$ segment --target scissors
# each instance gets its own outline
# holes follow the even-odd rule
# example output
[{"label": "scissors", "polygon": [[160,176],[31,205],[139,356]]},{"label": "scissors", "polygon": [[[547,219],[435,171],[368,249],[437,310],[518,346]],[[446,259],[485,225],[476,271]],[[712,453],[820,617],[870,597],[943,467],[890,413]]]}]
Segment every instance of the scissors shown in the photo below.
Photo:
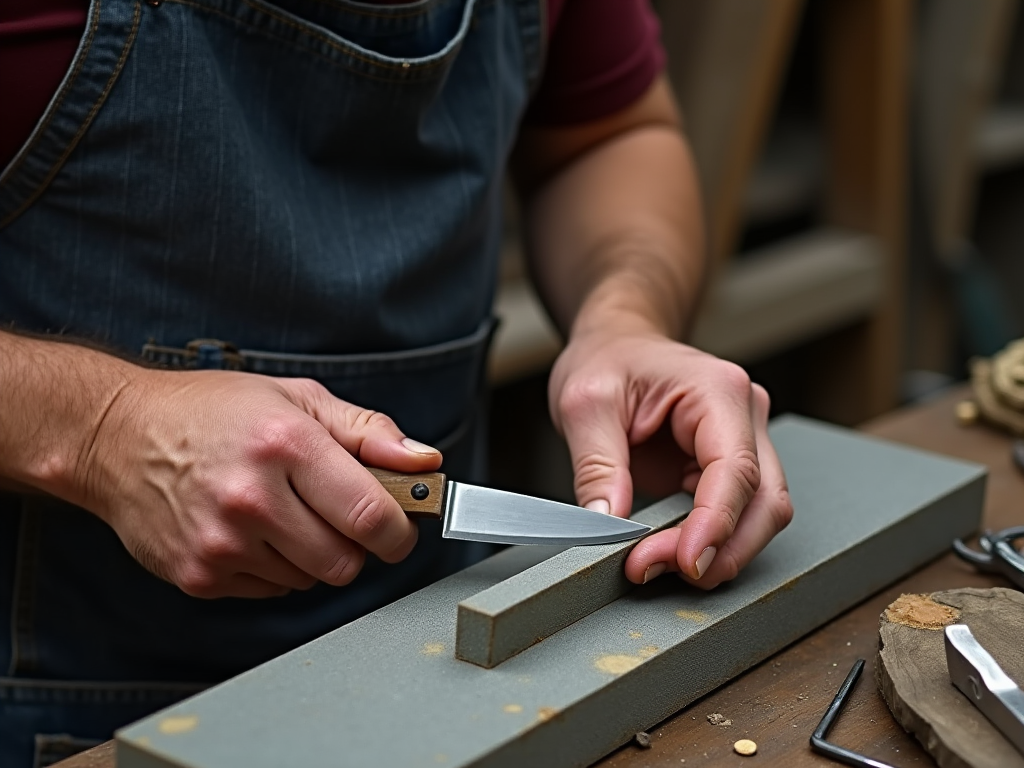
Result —
[{"label": "scissors", "polygon": [[979,552],[969,547],[960,539],[953,541],[953,549],[960,558],[974,565],[981,571],[1001,574],[1008,579],[1019,589],[1024,590],[1024,557],[1012,546],[1013,542],[1024,537],[1024,526],[1015,526],[995,532],[987,531],[979,537],[979,545],[983,551]]}]

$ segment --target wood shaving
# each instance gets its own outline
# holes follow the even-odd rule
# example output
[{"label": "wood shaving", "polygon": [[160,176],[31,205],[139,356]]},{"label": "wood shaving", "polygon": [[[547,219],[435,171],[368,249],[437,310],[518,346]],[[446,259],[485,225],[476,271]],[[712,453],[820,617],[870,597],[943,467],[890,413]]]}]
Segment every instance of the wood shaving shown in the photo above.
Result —
[{"label": "wood shaving", "polygon": [[929,595],[917,594],[903,594],[886,609],[884,614],[886,621],[919,629],[932,630],[939,630],[946,626],[957,622],[960,617],[960,611],[951,607],[935,602]]}]

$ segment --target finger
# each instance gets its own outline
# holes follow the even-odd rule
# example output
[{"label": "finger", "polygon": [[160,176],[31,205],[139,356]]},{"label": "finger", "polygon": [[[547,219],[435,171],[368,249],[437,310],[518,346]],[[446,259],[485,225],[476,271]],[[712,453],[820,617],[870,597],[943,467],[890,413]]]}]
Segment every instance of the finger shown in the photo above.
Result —
[{"label": "finger", "polygon": [[676,558],[681,530],[678,526],[648,535],[634,547],[628,556],[625,565],[625,575],[633,583],[642,584],[665,573],[678,572],[679,568]]},{"label": "finger", "polygon": [[288,477],[298,496],[334,529],[387,562],[398,562],[409,554],[417,540],[418,528],[404,513],[396,500],[385,491],[378,481],[343,448],[324,431],[303,460],[292,462]]},{"label": "finger", "polygon": [[[782,465],[768,435],[766,426],[768,406],[766,394],[761,390],[756,399],[763,402],[755,408],[756,435],[761,473],[761,483],[753,500],[743,512],[733,534],[713,559],[699,580],[695,580],[683,573],[684,580],[703,588],[711,588],[725,581],[733,579],[792,519],[793,510]],[[689,535],[684,525],[682,536]]]},{"label": "finger", "polygon": [[628,421],[625,396],[616,382],[595,380],[580,384],[568,384],[558,399],[559,421],[568,445],[572,461],[577,502],[588,509],[620,516],[628,516],[632,502],[632,481],[629,471]]},{"label": "finger", "polygon": [[754,498],[760,483],[760,468],[755,435],[753,393],[748,379],[741,369],[737,369],[742,376],[731,375],[723,378],[718,387],[694,408],[686,409],[684,400],[673,412],[673,432],[684,451],[689,452],[688,440],[692,439],[692,451],[702,469],[694,493],[694,508],[685,522],[686,536],[681,537],[675,559],[684,573],[698,580],[733,532],[743,510]]},{"label": "finger", "polygon": [[266,581],[286,587],[291,590],[307,590],[317,583],[318,578],[292,563],[271,545],[264,542],[259,549],[260,557],[254,560],[251,565],[240,567],[240,572],[249,573]]},{"label": "finger", "polygon": [[294,401],[322,424],[338,444],[366,465],[410,473],[434,471],[441,465],[442,457],[437,449],[408,437],[402,432],[390,417],[378,412],[365,409],[334,397],[318,383],[307,380],[287,380]]},{"label": "finger", "polygon": [[290,504],[282,505],[282,510],[275,518],[273,527],[263,533],[269,548],[304,576],[336,586],[342,586],[353,581],[365,564],[365,549],[342,534],[300,499],[293,496]]},{"label": "finger", "polygon": [[285,596],[291,590],[286,586],[266,580],[248,573],[237,573],[227,578],[223,585],[219,594],[201,595],[201,597],[229,597],[252,598],[265,598]]}]

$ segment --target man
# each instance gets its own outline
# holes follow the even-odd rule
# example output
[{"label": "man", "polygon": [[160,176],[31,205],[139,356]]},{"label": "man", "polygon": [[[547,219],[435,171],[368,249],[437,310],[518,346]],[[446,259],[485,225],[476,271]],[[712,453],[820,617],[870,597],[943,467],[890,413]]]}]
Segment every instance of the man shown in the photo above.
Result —
[{"label": "man", "polygon": [[93,0],[54,0],[77,48],[40,104],[0,178],[0,315],[10,331],[0,339],[0,549],[0,658],[8,667],[0,686],[0,763],[16,765],[108,736],[114,727],[321,634],[466,562],[466,554],[412,524],[363,466],[410,472],[438,469],[472,481],[481,463],[477,398],[488,340],[501,214],[502,177],[508,157],[525,201],[529,261],[541,296],[568,340],[550,378],[550,410],[572,453],[578,503],[607,514],[628,515],[634,478],[656,492],[686,488],[697,502],[685,524],[642,541],[627,559],[626,575],[637,584],[671,571],[702,589],[732,578],[790,519],[783,472],[766,434],[768,398],[739,368],[679,343],[700,284],[704,257],[694,172],[661,64],[654,19],[641,0],[441,0],[406,4],[303,0]]}]

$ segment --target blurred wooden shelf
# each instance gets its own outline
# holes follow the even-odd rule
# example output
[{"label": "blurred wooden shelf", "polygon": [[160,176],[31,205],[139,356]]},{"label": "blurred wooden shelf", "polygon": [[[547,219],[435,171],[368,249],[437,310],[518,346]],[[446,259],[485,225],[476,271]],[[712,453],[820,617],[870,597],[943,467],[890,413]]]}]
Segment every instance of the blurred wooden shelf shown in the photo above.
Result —
[{"label": "blurred wooden shelf", "polygon": [[881,301],[884,282],[884,251],[876,238],[855,231],[827,228],[788,239],[768,248],[748,253],[736,260],[713,288],[697,324],[693,339],[696,346],[719,356],[742,363],[751,363],[860,320],[875,311]]}]

